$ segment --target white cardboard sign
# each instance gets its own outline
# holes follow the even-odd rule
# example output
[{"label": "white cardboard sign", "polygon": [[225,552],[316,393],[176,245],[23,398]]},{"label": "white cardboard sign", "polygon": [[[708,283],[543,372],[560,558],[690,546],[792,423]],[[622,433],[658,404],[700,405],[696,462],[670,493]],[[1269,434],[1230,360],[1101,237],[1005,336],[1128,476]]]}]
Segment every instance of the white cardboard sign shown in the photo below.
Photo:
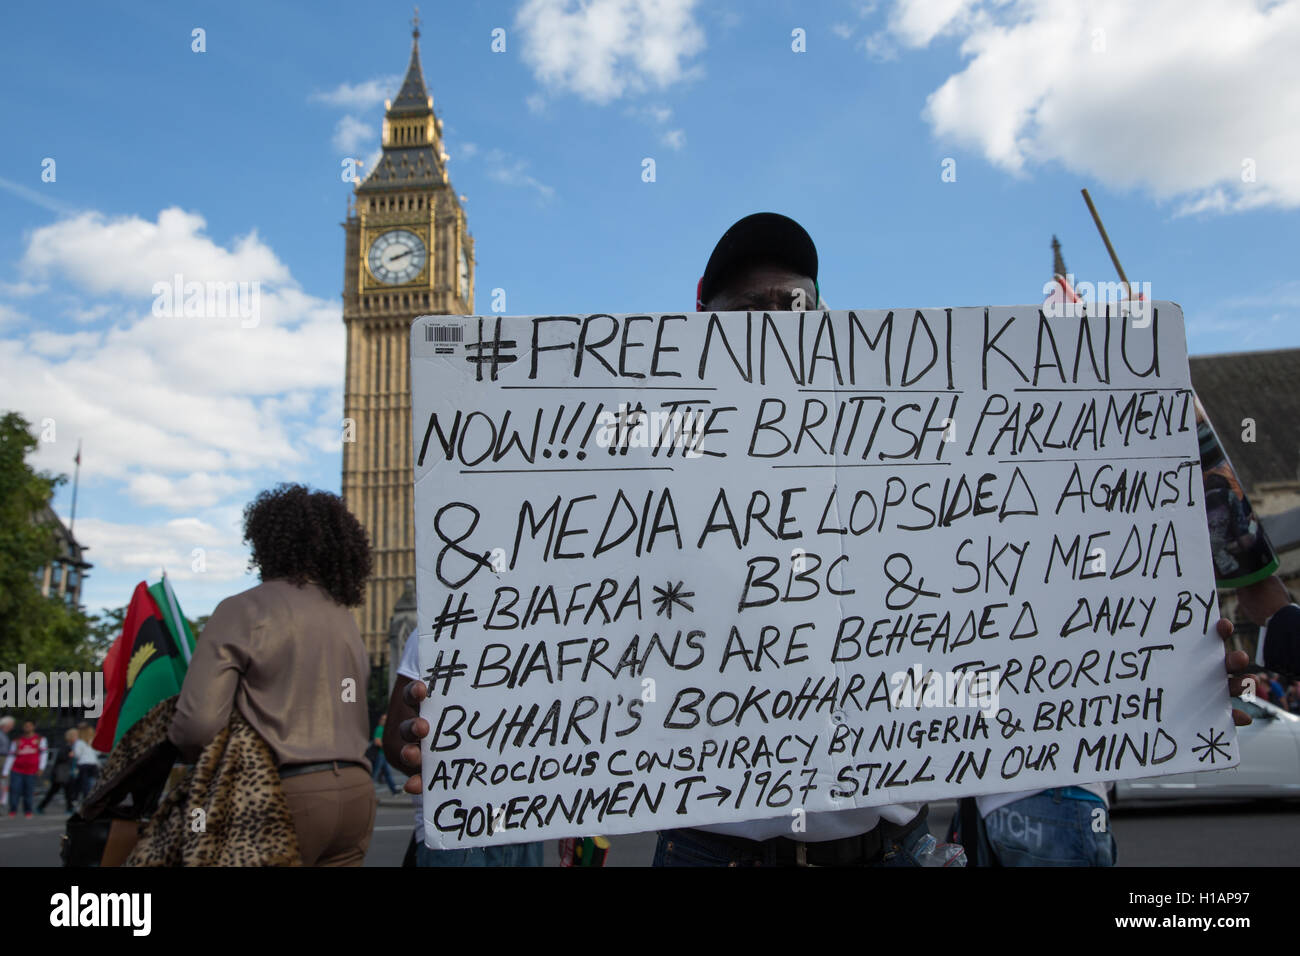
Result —
[{"label": "white cardboard sign", "polygon": [[423,752],[425,839],[434,848],[639,831],[1221,768],[1236,764],[1237,744],[1226,690],[1181,309],[1158,301],[1145,317],[1046,317],[1038,306],[789,313],[420,317],[411,328],[420,665],[431,695],[421,711],[432,727]]}]

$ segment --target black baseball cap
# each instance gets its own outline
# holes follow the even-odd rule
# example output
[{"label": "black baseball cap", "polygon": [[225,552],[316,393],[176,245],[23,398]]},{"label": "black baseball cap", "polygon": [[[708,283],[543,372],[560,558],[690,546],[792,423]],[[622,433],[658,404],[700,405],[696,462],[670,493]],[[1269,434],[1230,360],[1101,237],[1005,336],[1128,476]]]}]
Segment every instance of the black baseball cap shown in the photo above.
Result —
[{"label": "black baseball cap", "polygon": [[818,270],[818,258],[815,246],[807,231],[791,218],[772,212],[761,212],[744,217],[727,229],[713,250],[697,288],[697,309],[701,309],[739,268],[760,263],[776,264],[813,279],[816,285]]}]

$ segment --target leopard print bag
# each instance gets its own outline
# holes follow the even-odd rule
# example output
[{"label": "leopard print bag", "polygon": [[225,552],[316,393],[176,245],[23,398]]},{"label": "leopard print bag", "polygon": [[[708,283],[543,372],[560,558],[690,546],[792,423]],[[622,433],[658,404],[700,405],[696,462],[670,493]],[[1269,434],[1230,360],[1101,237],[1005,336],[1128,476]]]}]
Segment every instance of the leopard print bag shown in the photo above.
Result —
[{"label": "leopard print bag", "polygon": [[253,867],[302,865],[293,821],[281,789],[278,770],[268,745],[235,708],[228,724],[203,750],[193,767],[186,768],[141,830],[140,838],[123,866],[153,867],[198,866],[236,866]]}]

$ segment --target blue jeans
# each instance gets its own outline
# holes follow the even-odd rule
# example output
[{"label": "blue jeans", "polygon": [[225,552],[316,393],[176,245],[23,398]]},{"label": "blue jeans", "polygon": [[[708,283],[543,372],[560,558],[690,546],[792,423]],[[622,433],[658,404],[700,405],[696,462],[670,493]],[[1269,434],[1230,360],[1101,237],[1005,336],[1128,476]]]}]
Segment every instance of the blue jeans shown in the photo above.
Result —
[{"label": "blue jeans", "polygon": [[[695,829],[674,829],[660,832],[653,862],[654,867],[710,867],[765,866],[774,865],[773,856],[775,845],[773,841],[749,841],[745,844],[737,844],[730,838]],[[920,867],[912,852],[928,832],[926,825],[922,823],[900,838],[887,843],[880,859],[863,865],[883,867]]]},{"label": "blue jeans", "polygon": [[481,847],[440,850],[432,849],[419,842],[416,851],[416,867],[543,867],[543,841],[534,842]]},{"label": "blue jeans", "polygon": [[1095,795],[1075,787],[1049,789],[1006,805],[988,814],[984,819],[988,840],[1001,866],[1113,866],[1117,858],[1117,847],[1111,832],[1108,810],[1102,800]]},{"label": "blue jeans", "polygon": [[99,766],[92,764],[83,764],[78,766],[78,774],[76,780],[76,791],[78,799],[83,799],[89,795],[95,784],[99,773]]},{"label": "blue jeans", "polygon": [[387,786],[391,792],[397,792],[401,789],[395,785],[391,770],[382,749],[380,749],[375,759],[372,774],[372,780],[378,780],[381,773]]},{"label": "blue jeans", "polygon": [[21,799],[24,813],[28,814],[32,813],[37,775],[11,772],[10,776],[9,805],[9,813],[16,813]]}]

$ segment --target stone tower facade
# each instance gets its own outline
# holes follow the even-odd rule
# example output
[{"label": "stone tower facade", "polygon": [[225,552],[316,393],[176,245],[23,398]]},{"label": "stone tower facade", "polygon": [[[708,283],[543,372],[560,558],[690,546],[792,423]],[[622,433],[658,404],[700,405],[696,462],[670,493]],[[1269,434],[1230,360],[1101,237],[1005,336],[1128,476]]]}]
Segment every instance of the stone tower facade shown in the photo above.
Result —
[{"label": "stone tower facade", "polygon": [[474,249],[463,208],[449,181],[442,139],[442,124],[435,114],[421,68],[417,20],[408,70],[396,98],[386,103],[381,159],[356,187],[346,219],[343,318],[346,329],[342,490],[347,505],[368,532],[374,555],[374,575],[367,588],[365,604],[356,610],[358,628],[375,663],[387,654],[389,620],[408,580],[415,577],[409,328],[415,316],[426,314],[471,314],[473,310]]}]

